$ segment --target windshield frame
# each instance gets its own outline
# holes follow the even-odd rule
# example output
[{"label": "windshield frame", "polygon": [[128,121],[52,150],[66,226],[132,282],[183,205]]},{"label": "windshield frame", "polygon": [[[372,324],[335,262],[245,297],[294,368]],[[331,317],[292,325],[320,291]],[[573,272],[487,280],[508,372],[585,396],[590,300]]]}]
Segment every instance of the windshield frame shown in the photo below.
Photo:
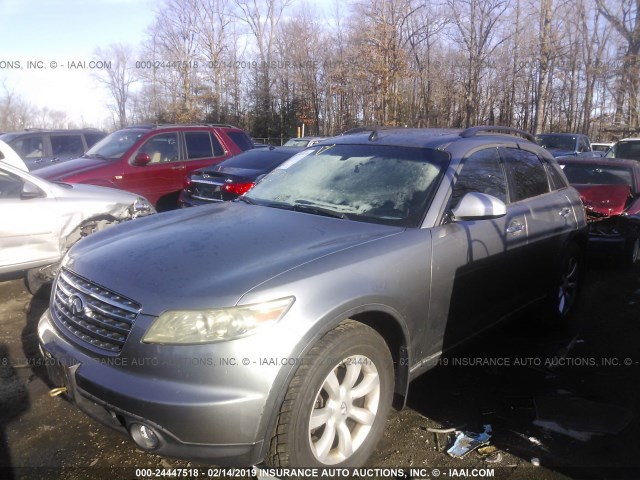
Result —
[{"label": "windshield frame", "polygon": [[[84,153],[82,157],[89,158],[100,158],[108,160],[120,160],[148,133],[148,130],[141,128],[132,128],[128,129],[118,130],[108,135],[100,140]],[[127,133],[137,136],[131,145],[130,143],[118,156],[101,154],[99,150],[111,144],[113,139],[125,134]]]}]

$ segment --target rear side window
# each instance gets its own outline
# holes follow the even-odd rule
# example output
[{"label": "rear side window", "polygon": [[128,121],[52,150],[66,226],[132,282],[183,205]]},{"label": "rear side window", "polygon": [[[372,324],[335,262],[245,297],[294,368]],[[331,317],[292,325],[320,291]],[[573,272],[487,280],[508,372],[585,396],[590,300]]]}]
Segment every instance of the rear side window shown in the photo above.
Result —
[{"label": "rear side window", "polygon": [[586,152],[590,151],[590,150],[586,137],[579,137],[578,140],[578,152]]},{"label": "rear side window", "polygon": [[81,135],[73,135],[53,136],[53,134],[50,138],[52,153],[55,156],[72,156],[76,155],[79,156],[84,153],[84,147]]},{"label": "rear side window", "polygon": [[544,162],[547,172],[552,190],[558,190],[567,186],[565,180],[559,171],[553,165],[548,162]]},{"label": "rear side window", "polygon": [[501,150],[510,180],[511,201],[515,202],[547,193],[549,192],[549,184],[544,166],[538,156],[533,153],[523,150],[512,148],[502,148]]},{"label": "rear side window", "polygon": [[231,139],[240,149],[244,151],[249,150],[254,148],[253,142],[249,136],[245,132],[239,131],[226,131],[226,133]]},{"label": "rear side window", "polygon": [[192,159],[209,158],[214,156],[211,140],[211,135],[207,132],[184,132],[187,151],[187,158]]},{"label": "rear side window", "polygon": [[455,184],[453,188],[450,208],[455,208],[464,195],[470,192],[486,193],[495,197],[507,203],[507,188],[506,181],[499,154],[497,148],[490,148],[473,153],[465,160],[459,173]]}]

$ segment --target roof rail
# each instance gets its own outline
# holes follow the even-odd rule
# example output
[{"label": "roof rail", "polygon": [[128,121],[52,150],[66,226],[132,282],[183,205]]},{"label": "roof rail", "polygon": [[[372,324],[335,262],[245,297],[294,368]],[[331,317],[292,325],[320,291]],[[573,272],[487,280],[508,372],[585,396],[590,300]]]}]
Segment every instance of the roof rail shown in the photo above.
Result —
[{"label": "roof rail", "polygon": [[180,124],[172,123],[165,123],[143,124],[137,124],[128,126],[123,128],[158,128],[179,127],[200,126],[213,127],[240,128],[230,124],[195,122],[188,123],[184,123]]},{"label": "roof rail", "polygon": [[463,138],[467,138],[472,137],[482,132],[491,132],[506,133],[510,134],[519,135],[536,144],[534,136],[529,133],[523,130],[512,127],[500,126],[474,126],[476,127],[471,127],[464,130],[458,135]]}]

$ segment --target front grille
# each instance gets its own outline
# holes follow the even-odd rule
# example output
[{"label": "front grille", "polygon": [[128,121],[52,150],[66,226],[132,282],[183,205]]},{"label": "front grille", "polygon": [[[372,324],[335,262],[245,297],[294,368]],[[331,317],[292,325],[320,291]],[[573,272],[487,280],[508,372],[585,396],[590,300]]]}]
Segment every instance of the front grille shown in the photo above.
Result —
[{"label": "front grille", "polygon": [[66,269],[62,269],[57,279],[54,291],[53,304],[54,318],[59,327],[80,341],[102,350],[113,353],[120,353],[134,322],[141,310],[141,305],[131,300],[83,278]]}]

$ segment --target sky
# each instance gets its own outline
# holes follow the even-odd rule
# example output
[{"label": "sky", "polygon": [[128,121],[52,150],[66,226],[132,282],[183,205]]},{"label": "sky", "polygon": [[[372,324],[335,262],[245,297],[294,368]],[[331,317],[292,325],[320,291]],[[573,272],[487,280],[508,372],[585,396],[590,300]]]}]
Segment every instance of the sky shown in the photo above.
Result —
[{"label": "sky", "polygon": [[[67,112],[67,118],[80,126],[102,128],[110,115],[108,110],[109,96],[104,87],[100,87],[92,77],[96,72],[95,66],[89,64],[96,48],[103,48],[115,43],[130,44],[135,50],[142,42],[148,28],[154,20],[154,4],[158,3],[151,0],[0,0],[0,96],[4,96],[3,85],[37,107]],[[313,0],[320,4],[324,0]]]},{"label": "sky", "polygon": [[[107,105],[110,100],[105,90],[96,86],[88,63],[82,68],[69,68],[69,62],[89,62],[96,47],[105,47],[113,43],[128,43],[135,47],[142,42],[147,27],[154,21],[153,1],[144,0],[0,0],[0,95],[4,94],[2,83],[9,89],[37,107],[65,111],[69,119],[80,125],[101,127],[108,115]],[[35,62],[29,69],[28,61]]]}]

